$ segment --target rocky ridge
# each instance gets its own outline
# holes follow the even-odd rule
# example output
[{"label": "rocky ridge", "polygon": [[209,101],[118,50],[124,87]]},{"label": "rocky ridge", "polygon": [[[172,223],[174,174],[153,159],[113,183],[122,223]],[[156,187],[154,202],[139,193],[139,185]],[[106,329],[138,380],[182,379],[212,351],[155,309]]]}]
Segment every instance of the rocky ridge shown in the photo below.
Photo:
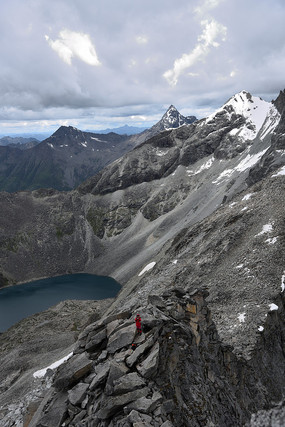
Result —
[{"label": "rocky ridge", "polygon": [[173,287],[160,296],[150,295],[146,306],[135,308],[142,314],[143,334],[137,335],[132,312],[121,312],[105,317],[90,325],[80,334],[72,357],[57,369],[53,376],[52,386],[37,407],[28,408],[29,427],[70,426],[144,426],[218,426],[243,425],[249,421],[252,413],[280,398],[284,392],[284,384],[280,376],[285,367],[285,361],[278,343],[285,337],[284,318],[284,297],[279,299],[279,311],[271,313],[266,322],[265,329],[260,336],[251,360],[235,357],[231,347],[221,342],[206,302],[208,291],[204,289],[185,290]]}]

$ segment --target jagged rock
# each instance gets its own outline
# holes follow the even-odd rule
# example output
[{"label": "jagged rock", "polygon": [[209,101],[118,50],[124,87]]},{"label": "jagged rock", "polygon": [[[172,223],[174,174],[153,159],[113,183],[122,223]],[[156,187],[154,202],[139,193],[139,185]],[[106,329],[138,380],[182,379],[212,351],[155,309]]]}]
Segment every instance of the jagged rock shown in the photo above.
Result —
[{"label": "jagged rock", "polygon": [[145,342],[138,346],[126,360],[126,364],[131,368],[138,360],[142,354],[143,354],[154,344],[156,336],[151,335],[151,337]]},{"label": "jagged rock", "polygon": [[92,381],[90,385],[90,391],[92,391],[100,384],[105,380],[109,372],[110,368],[110,363],[107,361],[106,363],[99,365],[96,366],[96,372],[97,374]]},{"label": "jagged rock", "polygon": [[67,412],[67,393],[59,392],[53,396],[53,390],[51,390],[41,404],[29,424],[29,427],[60,427],[66,416]]},{"label": "jagged rock", "polygon": [[69,359],[62,365],[59,367],[54,380],[54,385],[58,390],[62,390],[66,389],[70,386],[78,381],[83,377],[87,375],[91,370],[92,366],[92,362],[84,353],[77,355],[73,356]]},{"label": "jagged rock", "polygon": [[85,348],[86,351],[91,352],[95,350],[102,342],[106,337],[107,336],[106,329],[103,329],[103,330],[99,332],[92,336],[92,335],[90,336]]},{"label": "jagged rock", "polygon": [[128,326],[117,331],[113,333],[109,339],[107,347],[107,351],[112,354],[124,347],[126,347],[130,345],[133,341],[136,333],[136,329],[135,324],[132,324]]},{"label": "jagged rock", "polygon": [[78,426],[80,421],[86,416],[86,410],[83,410],[80,412],[73,418],[71,426]]},{"label": "jagged rock", "polygon": [[134,401],[142,397],[146,396],[149,392],[150,391],[148,387],[143,387],[145,388],[140,389],[121,395],[113,397],[109,397],[104,401],[102,406],[98,412],[97,415],[99,419],[103,419],[103,420],[108,418],[115,414],[117,411],[130,402]]},{"label": "jagged rock", "polygon": [[137,423],[145,423],[142,425],[151,425],[152,419],[153,418],[148,415],[139,413],[139,412],[133,409],[128,415],[127,418],[134,426],[136,422]]},{"label": "jagged rock", "polygon": [[[174,427],[172,423],[170,421],[166,421],[160,426],[163,427]],[[210,427],[210,424],[209,425]]]},{"label": "jagged rock", "polygon": [[89,384],[84,383],[80,383],[78,384],[70,390],[68,392],[68,398],[71,404],[76,406],[77,405],[81,403],[83,401],[87,391],[89,387]]},{"label": "jagged rock", "polygon": [[151,352],[147,358],[136,366],[138,371],[142,376],[146,378],[150,378],[152,376],[156,373],[159,361],[159,343],[157,342],[154,346]]},{"label": "jagged rock", "polygon": [[114,382],[123,376],[125,376],[129,370],[124,363],[120,362],[112,361],[111,364],[109,373],[108,378],[106,384],[105,391],[108,395],[113,393],[113,388]]},{"label": "jagged rock", "polygon": [[115,319],[115,320],[107,324],[107,335],[108,339],[109,337],[114,330],[116,330],[116,329],[122,322],[122,320],[120,319]]},{"label": "jagged rock", "polygon": [[146,382],[135,372],[133,372],[125,375],[118,379],[113,382],[113,394],[122,394],[142,387],[146,385]]},{"label": "jagged rock", "polygon": [[127,406],[126,410],[133,409],[137,411],[147,414],[148,414],[154,411],[154,410],[158,405],[158,404],[162,402],[163,397],[162,396],[159,392],[154,392],[152,398],[141,397]]}]

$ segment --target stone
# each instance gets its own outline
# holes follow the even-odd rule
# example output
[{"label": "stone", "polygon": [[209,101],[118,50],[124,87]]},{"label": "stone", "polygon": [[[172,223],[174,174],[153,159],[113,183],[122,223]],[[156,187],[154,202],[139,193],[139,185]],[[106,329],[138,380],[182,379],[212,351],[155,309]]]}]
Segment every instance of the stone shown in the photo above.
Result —
[{"label": "stone", "polygon": [[130,346],[134,339],[136,333],[136,329],[135,324],[132,324],[128,326],[117,331],[113,333],[109,339],[108,343],[107,350],[109,353],[113,354],[124,347]]},{"label": "stone", "polygon": [[112,361],[110,365],[110,369],[105,389],[106,394],[112,394],[113,392],[113,387],[114,381],[118,380],[118,379],[126,374],[129,370],[124,363],[120,363],[113,361]]},{"label": "stone", "polygon": [[109,339],[109,337],[112,333],[122,322],[122,320],[121,319],[117,319],[107,324],[107,336]]},{"label": "stone", "polygon": [[107,336],[106,331],[106,329],[103,329],[103,330],[92,336],[90,338],[85,347],[85,350],[89,352],[93,351],[97,348],[96,347],[100,346],[100,345],[106,337]]},{"label": "stone", "polygon": [[127,404],[138,399],[147,395],[150,391],[148,387],[144,387],[144,388],[133,391],[122,395],[111,397],[106,398],[103,402],[103,407],[102,405],[100,409],[96,414],[98,418],[103,420],[108,418],[115,414],[119,410]]},{"label": "stone", "polygon": [[110,363],[107,361],[106,363],[99,365],[96,366],[96,375],[93,379],[90,385],[90,391],[92,391],[106,379],[110,369]]},{"label": "stone", "polygon": [[155,340],[153,336],[146,341],[146,342],[138,346],[126,360],[126,363],[130,368],[136,363],[140,356],[154,344],[154,340]]},{"label": "stone", "polygon": [[146,383],[137,373],[133,372],[134,373],[129,373],[114,381],[113,394],[120,394],[128,392],[132,390],[135,390],[142,387],[146,385]]},{"label": "stone", "polygon": [[142,414],[135,410],[132,410],[127,417],[127,418],[133,425],[136,423],[142,422],[146,423],[143,425],[151,425],[152,417],[149,416],[145,414]]},{"label": "stone", "polygon": [[171,422],[167,420],[168,421],[166,421],[160,426],[163,427],[174,427],[172,423]]},{"label": "stone", "polygon": [[85,376],[91,371],[93,362],[89,359],[87,357],[85,353],[81,353],[72,357],[59,367],[57,373],[55,374],[54,385],[57,390],[65,390]]},{"label": "stone", "polygon": [[69,402],[73,405],[78,405],[83,401],[87,391],[89,387],[89,384],[84,383],[80,383],[78,384],[70,390],[69,389],[68,394]]},{"label": "stone", "polygon": [[154,346],[151,352],[147,358],[136,366],[138,371],[143,377],[148,378],[149,378],[156,374],[157,369],[159,361],[159,343],[157,342]]},{"label": "stone", "polygon": [[53,397],[54,390],[50,390],[50,391],[44,399],[29,424],[29,427],[60,427],[65,419],[67,414],[67,393],[61,392],[56,393]]},{"label": "stone", "polygon": [[78,414],[76,415],[72,421],[72,424],[76,426],[86,415],[87,414],[85,410],[83,410]]},{"label": "stone", "polygon": [[152,412],[158,405],[162,400],[162,395],[158,392],[154,392],[152,398],[141,397],[135,401],[128,405],[128,409],[134,409],[139,412],[141,412],[145,414],[148,414]]}]

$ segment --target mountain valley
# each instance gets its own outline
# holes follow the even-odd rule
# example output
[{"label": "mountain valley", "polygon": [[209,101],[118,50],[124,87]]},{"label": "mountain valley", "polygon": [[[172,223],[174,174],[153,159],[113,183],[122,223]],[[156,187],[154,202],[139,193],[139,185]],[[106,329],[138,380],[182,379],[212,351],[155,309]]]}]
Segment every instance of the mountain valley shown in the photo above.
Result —
[{"label": "mountain valley", "polygon": [[[0,192],[2,212],[0,227],[0,286],[13,285],[33,279],[70,273],[85,272],[112,276],[122,284],[121,292],[90,325],[83,325],[71,359],[52,374],[53,381],[46,390],[42,383],[40,399],[26,426],[141,426],[194,426],[267,425],[257,423],[276,413],[281,421],[284,416],[285,329],[284,325],[285,265],[284,215],[285,169],[285,91],[281,91],[276,101],[270,103],[241,90],[210,116],[199,121],[192,117],[180,123],[172,105],[162,120],[163,126],[129,137],[107,134],[104,139],[70,128],[61,128],[52,136],[32,149],[63,154],[65,145],[74,150],[72,155],[81,161],[78,144],[102,148],[102,159],[111,145],[116,145],[104,168],[102,163],[96,174],[90,170],[88,179],[82,182],[84,177],[69,166],[64,169],[64,180],[69,188],[79,184],[73,191],[43,188],[13,193]],[[22,322],[1,335],[0,358],[11,378],[2,378],[1,412],[11,427],[14,420],[6,402],[12,398],[9,390],[12,385],[16,397],[25,375],[27,397],[33,387],[32,372],[50,364],[53,358],[63,356],[63,348],[56,354],[42,356],[42,363],[33,355],[29,366],[20,373],[9,359],[13,351],[8,345]],[[134,312],[140,312],[145,328],[142,337],[135,335]],[[25,400],[21,410],[22,415],[35,397],[26,400],[18,395],[14,403]],[[29,161],[43,173],[44,169],[31,155]],[[28,338],[32,330],[28,326],[24,340],[28,354]],[[134,351],[129,347],[134,341],[138,349]],[[27,173],[33,170],[26,163]]]}]

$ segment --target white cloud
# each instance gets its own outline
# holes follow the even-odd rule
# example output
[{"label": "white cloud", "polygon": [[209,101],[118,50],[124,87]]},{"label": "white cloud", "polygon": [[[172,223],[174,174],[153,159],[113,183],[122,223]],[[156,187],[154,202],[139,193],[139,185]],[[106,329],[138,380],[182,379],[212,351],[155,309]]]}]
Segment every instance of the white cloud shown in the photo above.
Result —
[{"label": "white cloud", "polygon": [[148,38],[146,36],[142,35],[138,35],[136,38],[136,42],[139,44],[147,44],[148,40]]},{"label": "white cloud", "polygon": [[100,62],[97,56],[96,52],[89,35],[83,33],[71,31],[67,29],[63,29],[59,34],[59,38],[55,41],[51,39],[46,35],[45,37],[52,49],[56,51],[60,58],[65,62],[70,65],[73,57],[77,57],[87,64],[94,66],[100,65]]},{"label": "white cloud", "polygon": [[177,84],[179,76],[184,72],[184,70],[191,67],[198,62],[204,60],[209,53],[212,47],[218,48],[220,42],[216,41],[220,36],[222,41],[225,41],[226,37],[227,28],[213,19],[211,21],[207,20],[201,21],[201,24],[204,29],[202,33],[198,38],[198,43],[192,51],[188,54],[184,54],[179,58],[174,61],[173,68],[165,72],[163,75],[166,79],[170,85],[174,86]]},{"label": "white cloud", "polygon": [[202,15],[203,15],[209,11],[210,10],[215,8],[220,5],[219,4],[223,2],[225,0],[205,0],[201,2],[201,5],[200,5],[194,10],[197,14]]}]

